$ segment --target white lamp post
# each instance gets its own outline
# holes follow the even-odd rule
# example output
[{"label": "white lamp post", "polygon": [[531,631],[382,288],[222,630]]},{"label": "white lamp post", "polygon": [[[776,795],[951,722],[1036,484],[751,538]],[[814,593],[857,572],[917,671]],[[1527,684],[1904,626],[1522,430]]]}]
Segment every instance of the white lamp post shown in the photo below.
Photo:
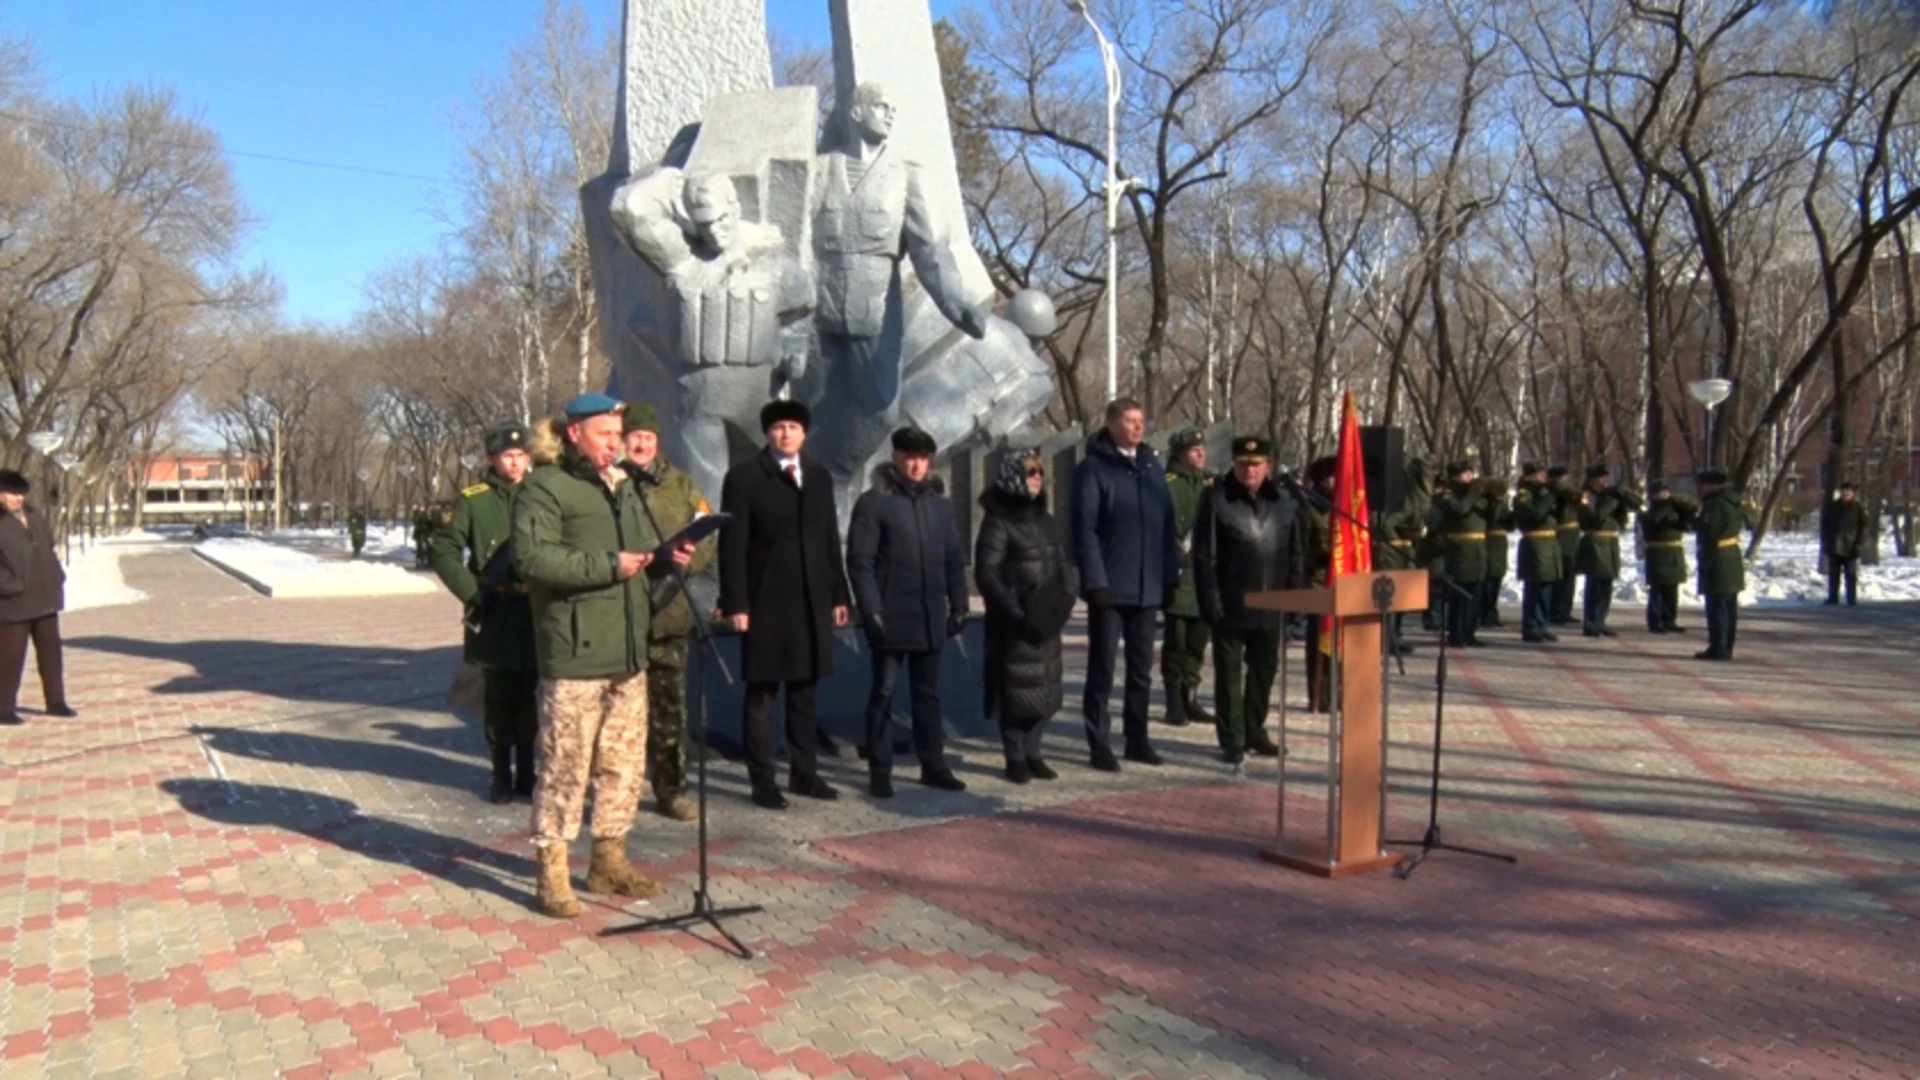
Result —
[{"label": "white lamp post", "polygon": [[[68,475],[68,480],[60,494],[59,505],[56,509],[61,523],[61,536],[63,551],[62,560],[71,564],[72,512],[71,487],[74,480],[73,473],[80,463],[79,456],[69,451],[51,454],[50,461],[64,473]],[[57,443],[61,437],[55,436]]]},{"label": "white lamp post", "polygon": [[1094,18],[1086,0],[1064,0],[1068,8],[1082,16],[1095,35],[1102,58],[1107,88],[1107,131],[1105,196],[1106,201],[1107,257],[1107,300],[1106,323],[1107,367],[1107,401],[1118,398],[1117,330],[1117,229],[1119,197],[1123,189],[1117,178],[1117,114],[1122,92],[1120,68],[1112,45]]},{"label": "white lamp post", "polygon": [[1703,432],[1705,436],[1704,468],[1709,469],[1713,467],[1713,432],[1712,423],[1715,408],[1729,397],[1733,388],[1732,382],[1723,378],[1707,378],[1691,381],[1688,386],[1689,395],[1704,408]]},{"label": "white lamp post", "polygon": [[482,460],[481,456],[471,452],[461,454],[459,461],[466,473],[470,475],[477,469]]}]

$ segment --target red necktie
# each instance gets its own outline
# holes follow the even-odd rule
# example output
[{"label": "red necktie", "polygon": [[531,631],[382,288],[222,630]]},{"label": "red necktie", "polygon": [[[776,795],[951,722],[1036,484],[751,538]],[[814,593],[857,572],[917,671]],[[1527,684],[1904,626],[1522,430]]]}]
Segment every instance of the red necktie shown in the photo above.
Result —
[{"label": "red necktie", "polygon": [[797,464],[793,463],[789,463],[784,467],[784,471],[796,488],[800,487],[800,478]]}]

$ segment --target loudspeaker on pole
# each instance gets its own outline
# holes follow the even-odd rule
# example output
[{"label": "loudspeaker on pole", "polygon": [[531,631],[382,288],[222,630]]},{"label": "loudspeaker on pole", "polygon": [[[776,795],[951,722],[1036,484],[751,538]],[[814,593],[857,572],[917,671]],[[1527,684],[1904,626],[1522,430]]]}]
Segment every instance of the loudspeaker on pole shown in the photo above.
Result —
[{"label": "loudspeaker on pole", "polygon": [[1368,507],[1371,513],[1397,513],[1404,509],[1406,493],[1405,486],[1404,429],[1397,426],[1361,426],[1359,432],[1368,496]]}]

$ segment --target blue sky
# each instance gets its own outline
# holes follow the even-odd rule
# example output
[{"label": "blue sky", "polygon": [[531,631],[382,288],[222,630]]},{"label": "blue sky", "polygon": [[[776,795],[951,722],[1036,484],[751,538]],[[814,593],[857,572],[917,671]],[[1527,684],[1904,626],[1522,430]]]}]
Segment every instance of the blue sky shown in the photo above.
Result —
[{"label": "blue sky", "polygon": [[[464,109],[476,77],[500,71],[509,48],[538,26],[540,0],[0,0],[0,33],[28,36],[37,48],[50,91],[81,97],[139,81],[171,85],[232,150],[337,163],[431,177],[449,176],[460,153],[449,119]],[[345,322],[357,311],[366,278],[394,258],[433,250],[442,227],[434,206],[451,202],[452,192],[441,185],[235,157],[232,164],[242,192],[260,223],[250,239],[248,262],[268,265],[286,286],[285,314],[294,321]],[[770,26],[788,42],[825,44],[829,37],[827,0],[768,0]],[[621,0],[580,0],[594,19],[616,22]],[[934,0],[936,13],[953,9],[952,0]]]}]

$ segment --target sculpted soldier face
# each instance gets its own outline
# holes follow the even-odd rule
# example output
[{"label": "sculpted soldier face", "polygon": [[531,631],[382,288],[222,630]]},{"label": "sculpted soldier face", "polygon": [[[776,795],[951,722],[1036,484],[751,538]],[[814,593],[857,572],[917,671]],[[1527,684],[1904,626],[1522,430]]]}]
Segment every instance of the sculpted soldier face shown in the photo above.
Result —
[{"label": "sculpted soldier face", "polygon": [[860,135],[871,143],[883,142],[890,136],[896,114],[896,109],[884,87],[870,83],[861,85],[857,93],[854,106],[850,112],[850,118]]},{"label": "sculpted soldier face", "polygon": [[571,422],[567,429],[569,440],[579,455],[593,464],[596,469],[603,472],[608,469],[618,460],[623,448],[623,419],[615,414],[604,414]]},{"label": "sculpted soldier face", "polygon": [[509,484],[517,484],[525,477],[530,467],[530,456],[526,450],[518,448],[510,448],[494,455],[490,459],[491,467],[496,474]]},{"label": "sculpted soldier face", "polygon": [[704,176],[688,180],[685,194],[688,214],[701,244],[717,252],[728,252],[737,240],[739,221],[739,202],[732,181],[724,176]]}]

